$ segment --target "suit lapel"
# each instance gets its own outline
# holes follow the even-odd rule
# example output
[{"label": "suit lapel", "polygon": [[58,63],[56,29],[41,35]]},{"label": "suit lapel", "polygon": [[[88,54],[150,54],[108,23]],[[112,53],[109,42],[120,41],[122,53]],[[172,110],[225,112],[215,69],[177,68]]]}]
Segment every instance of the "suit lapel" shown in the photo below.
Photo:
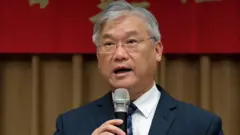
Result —
[{"label": "suit lapel", "polygon": [[102,98],[97,102],[97,106],[96,106],[97,108],[94,114],[95,114],[94,117],[94,124],[98,127],[105,122],[109,120],[114,119],[114,109],[112,101],[112,96],[110,91],[109,93],[108,93]]},{"label": "suit lapel", "polygon": [[[150,128],[149,135],[167,135],[168,132],[172,123],[174,122],[175,115],[175,111],[174,111],[177,105],[177,101],[175,100],[166,93],[161,87],[157,85],[157,87],[161,93],[161,96],[159,101],[157,107],[152,123]],[[112,97],[111,92],[109,92],[102,98],[98,101],[97,102],[97,107],[94,114],[94,119],[93,123],[95,124],[96,128],[108,120],[113,119],[115,118],[114,113],[114,109],[112,101]]]},{"label": "suit lapel", "polygon": [[161,87],[157,85],[158,88],[161,93],[161,96],[153,119],[152,124],[150,128],[149,135],[167,135],[168,132],[172,123],[173,123],[175,116],[175,111],[174,111],[177,105],[177,102],[164,91]]}]

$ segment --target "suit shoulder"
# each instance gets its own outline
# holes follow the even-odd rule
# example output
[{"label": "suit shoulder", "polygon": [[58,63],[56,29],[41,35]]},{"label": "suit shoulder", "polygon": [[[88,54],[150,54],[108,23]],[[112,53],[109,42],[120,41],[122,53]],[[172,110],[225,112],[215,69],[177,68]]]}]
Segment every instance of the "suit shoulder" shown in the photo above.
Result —
[{"label": "suit shoulder", "polygon": [[59,131],[57,132],[63,132],[69,134],[78,134],[78,132],[81,132],[81,134],[89,134],[94,130],[95,126],[93,117],[94,115],[98,110],[98,105],[101,101],[103,97],[101,98],[86,104],[63,113],[58,116],[57,119],[56,125],[57,125]]},{"label": "suit shoulder", "polygon": [[207,110],[192,104],[180,101],[179,102],[179,110],[180,112],[178,113],[188,116],[190,118],[197,119],[199,121],[219,121],[220,119],[220,117],[216,114]]},{"label": "suit shoulder", "polygon": [[178,122],[176,123],[189,127],[194,131],[198,131],[196,132],[198,133],[204,134],[214,132],[220,132],[222,127],[222,121],[220,117],[216,114],[200,107],[196,106],[195,105],[179,101],[177,112],[177,116]]},{"label": "suit shoulder", "polygon": [[90,116],[89,117],[93,116],[91,114],[95,112],[97,108],[98,103],[102,100],[103,97],[100,98],[95,100],[89,103],[83,105],[79,107],[72,109],[61,114],[61,116],[65,119],[76,119],[76,117],[82,117],[80,116],[86,117]]}]

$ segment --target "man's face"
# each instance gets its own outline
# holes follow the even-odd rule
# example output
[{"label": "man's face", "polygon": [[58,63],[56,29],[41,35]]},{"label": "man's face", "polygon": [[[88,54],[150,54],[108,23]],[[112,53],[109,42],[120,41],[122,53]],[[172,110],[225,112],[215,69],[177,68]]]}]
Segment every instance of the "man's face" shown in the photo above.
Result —
[{"label": "man's face", "polygon": [[[111,21],[107,21],[103,26],[100,37],[100,43],[101,47],[98,47],[97,53],[98,61],[98,65],[102,74],[108,81],[113,88],[126,88],[128,89],[145,87],[141,85],[151,82],[153,82],[156,69],[157,61],[161,60],[162,51],[162,47],[160,42],[153,43],[152,39],[147,30],[147,27],[143,20],[139,17],[134,15],[129,15],[127,16],[123,16]],[[102,49],[102,47],[108,47],[117,46],[116,49]]]}]

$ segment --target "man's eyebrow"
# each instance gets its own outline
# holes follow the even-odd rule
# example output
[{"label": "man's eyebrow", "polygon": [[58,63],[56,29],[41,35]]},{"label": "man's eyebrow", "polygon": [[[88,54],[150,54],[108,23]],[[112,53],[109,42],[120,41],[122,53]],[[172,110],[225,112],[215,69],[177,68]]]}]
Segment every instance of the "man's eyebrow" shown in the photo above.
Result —
[{"label": "man's eyebrow", "polygon": [[110,38],[115,38],[111,35],[113,34],[104,34],[101,36],[103,39]]},{"label": "man's eyebrow", "polygon": [[[135,30],[130,31],[126,32],[125,36],[126,34],[126,37],[134,35],[139,35],[139,32]],[[100,37],[104,39],[105,39],[109,38],[114,39],[114,36],[111,34],[105,33],[107,34],[104,34]]]},{"label": "man's eyebrow", "polygon": [[135,35],[139,35],[139,32],[134,30],[126,32],[127,37],[128,36]]}]

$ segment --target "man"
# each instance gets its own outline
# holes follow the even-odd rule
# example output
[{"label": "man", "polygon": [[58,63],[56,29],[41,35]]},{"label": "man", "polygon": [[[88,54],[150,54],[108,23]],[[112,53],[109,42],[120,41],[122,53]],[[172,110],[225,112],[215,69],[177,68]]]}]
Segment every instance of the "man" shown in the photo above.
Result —
[{"label": "man", "polygon": [[103,97],[93,102],[76,109],[70,111],[59,116],[57,120],[57,129],[54,135],[115,135],[124,135],[125,133],[118,127],[123,121],[114,118],[114,110],[112,100],[112,94],[116,88],[126,88],[129,92],[131,100],[135,107],[135,112],[128,117],[130,118],[128,130],[128,135],[204,135],[223,135],[222,131],[221,120],[218,116],[189,104],[184,103],[176,100],[169,95],[158,85],[154,83],[154,78],[157,68],[157,63],[161,61],[163,47],[157,21],[153,15],[144,8],[134,7],[128,3],[123,1],[118,1],[110,4],[99,18],[94,27],[93,41],[96,45],[97,49],[98,66],[101,73],[108,81],[111,87],[111,91]]}]

